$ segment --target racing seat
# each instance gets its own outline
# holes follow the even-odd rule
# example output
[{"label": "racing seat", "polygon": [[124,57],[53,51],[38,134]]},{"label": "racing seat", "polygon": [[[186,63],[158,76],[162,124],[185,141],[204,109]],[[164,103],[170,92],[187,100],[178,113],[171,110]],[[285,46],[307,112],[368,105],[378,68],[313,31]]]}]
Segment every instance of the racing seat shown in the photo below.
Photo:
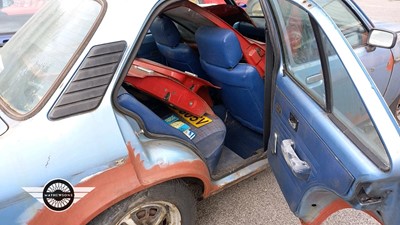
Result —
[{"label": "racing seat", "polygon": [[[145,105],[139,101],[132,94],[128,93],[125,89],[121,88],[117,99],[120,106],[121,106],[127,110],[132,112],[141,118],[146,130],[151,133],[162,134],[176,137],[191,143],[197,147],[200,153],[204,158],[208,167],[211,172],[215,169],[217,165],[222,152],[222,148],[224,141],[226,132],[226,128],[222,120],[218,116],[206,114],[207,118],[212,119],[212,122],[200,127],[197,127],[185,121],[180,114],[175,112],[167,107],[163,108],[163,110],[158,109],[153,111],[159,112],[162,111],[162,115],[158,115],[151,110]],[[191,131],[195,134],[194,138],[189,137],[179,130],[168,124],[166,118],[170,118],[171,116],[175,116],[182,122],[189,126]],[[164,104],[157,102],[154,105],[160,106]]]},{"label": "racing seat", "polygon": [[197,30],[195,36],[199,51],[201,64],[213,83],[221,87],[221,95],[223,103],[232,116],[245,126],[257,132],[262,133],[263,129],[264,82],[257,71],[256,68],[246,63],[240,63],[243,55],[239,42],[236,36],[231,30],[214,27],[203,26]]},{"label": "racing seat", "polygon": [[185,43],[181,43],[181,37],[179,32],[173,21],[164,15],[159,15],[153,22],[150,28],[150,30],[154,38],[158,48],[161,53],[166,59],[167,65],[173,68],[177,69],[181,71],[187,71],[195,74],[202,78],[207,78],[204,77],[205,73],[200,64],[198,54],[189,46]]}]

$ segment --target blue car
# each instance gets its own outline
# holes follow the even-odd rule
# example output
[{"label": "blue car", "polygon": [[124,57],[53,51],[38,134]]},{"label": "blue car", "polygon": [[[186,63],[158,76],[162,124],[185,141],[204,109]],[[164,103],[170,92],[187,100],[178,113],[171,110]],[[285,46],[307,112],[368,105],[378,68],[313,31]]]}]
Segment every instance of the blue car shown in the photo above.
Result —
[{"label": "blue car", "polygon": [[[194,225],[196,220],[196,203],[271,167],[290,208],[303,224],[319,224],[336,211],[350,207],[363,211],[383,224],[395,225],[400,223],[399,185],[400,179],[400,129],[384,98],[348,40],[328,14],[319,0],[261,0],[260,7],[267,30],[262,29],[266,41],[257,41],[242,34],[246,24],[234,24],[247,19],[241,7],[224,5],[201,7],[190,1],[162,0],[135,1],[109,0],[55,0],[44,6],[0,50],[0,199],[0,224],[19,224],[48,225],[61,224],[185,224]],[[386,30],[372,29],[368,34],[368,47],[392,48],[398,35]],[[250,33],[261,31],[250,27]]]}]

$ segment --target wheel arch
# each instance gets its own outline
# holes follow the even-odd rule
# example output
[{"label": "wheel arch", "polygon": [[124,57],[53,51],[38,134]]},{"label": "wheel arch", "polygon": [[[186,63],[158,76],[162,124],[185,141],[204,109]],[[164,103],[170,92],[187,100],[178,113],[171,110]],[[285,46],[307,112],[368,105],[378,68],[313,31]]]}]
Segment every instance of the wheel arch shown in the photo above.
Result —
[{"label": "wheel arch", "polygon": [[[305,195],[302,201],[295,214],[300,218],[302,225],[318,225],[323,223],[327,219],[337,212],[347,209],[353,208],[352,205],[339,196],[333,192],[325,189],[321,189],[317,190],[310,191]],[[364,210],[360,210],[365,213],[380,223],[379,217],[374,214],[374,212]]]},{"label": "wheel arch", "polygon": [[213,189],[207,166],[200,158],[188,161],[181,161],[169,164],[164,161],[162,165],[155,165],[151,168],[145,168],[143,163],[140,157],[135,157],[134,150],[128,142],[127,147],[129,153],[127,158],[119,165],[94,175],[75,186],[80,187],[94,187],[93,190],[67,210],[62,212],[54,212],[43,206],[27,224],[38,224],[42,225],[51,224],[86,224],[109,208],[127,198],[139,192],[165,182],[173,180],[182,180],[194,194],[196,199],[200,199],[205,196],[209,196]]}]

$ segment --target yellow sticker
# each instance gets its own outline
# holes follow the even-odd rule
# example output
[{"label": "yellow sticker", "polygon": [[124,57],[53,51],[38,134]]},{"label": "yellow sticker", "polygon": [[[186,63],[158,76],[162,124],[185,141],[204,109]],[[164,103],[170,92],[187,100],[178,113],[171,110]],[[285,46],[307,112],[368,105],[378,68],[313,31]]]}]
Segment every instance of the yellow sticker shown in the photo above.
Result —
[{"label": "yellow sticker", "polygon": [[198,117],[186,112],[181,110],[173,109],[177,114],[191,124],[197,128],[199,128],[203,126],[212,122],[212,119],[209,118],[203,115],[203,116]]}]

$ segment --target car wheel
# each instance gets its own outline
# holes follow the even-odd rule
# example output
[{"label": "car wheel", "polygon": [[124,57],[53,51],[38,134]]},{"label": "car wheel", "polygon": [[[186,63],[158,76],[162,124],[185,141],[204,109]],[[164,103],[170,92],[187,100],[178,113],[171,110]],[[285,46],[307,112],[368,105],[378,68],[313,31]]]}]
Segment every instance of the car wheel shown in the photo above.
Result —
[{"label": "car wheel", "polygon": [[392,113],[393,113],[398,124],[400,125],[400,96],[398,96],[396,100],[394,102],[390,108],[391,108]]},{"label": "car wheel", "polygon": [[159,225],[191,225],[195,224],[196,212],[196,201],[194,195],[184,183],[179,181],[171,181],[153,187],[138,193],[124,200],[113,206],[98,216],[89,223],[91,225],[98,224],[129,225],[133,224],[140,225],[150,224]]}]

